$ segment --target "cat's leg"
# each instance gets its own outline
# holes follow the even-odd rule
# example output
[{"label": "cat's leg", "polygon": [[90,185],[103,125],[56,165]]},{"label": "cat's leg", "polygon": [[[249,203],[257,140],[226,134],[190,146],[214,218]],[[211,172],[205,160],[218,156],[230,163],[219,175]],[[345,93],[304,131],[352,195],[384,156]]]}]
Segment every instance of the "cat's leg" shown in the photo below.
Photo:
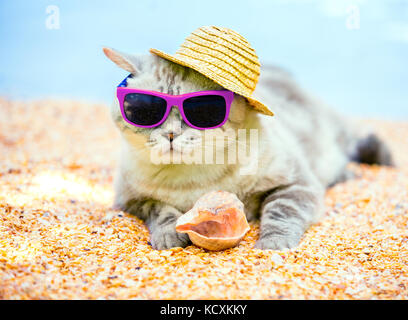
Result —
[{"label": "cat's leg", "polygon": [[185,247],[191,243],[188,235],[176,232],[175,228],[177,220],[182,214],[179,210],[171,206],[163,204],[159,202],[153,202],[153,204],[146,204],[151,207],[147,209],[150,211],[148,217],[146,220],[146,224],[149,229],[151,237],[151,243],[154,248],[159,250],[164,249],[168,249],[174,247]]},{"label": "cat's leg", "polygon": [[124,211],[134,215],[145,222],[150,232],[150,241],[154,249],[166,249],[174,247],[185,247],[191,243],[187,234],[176,233],[175,226],[178,218],[183,213],[171,206],[159,201],[142,197],[134,190],[123,172],[119,171],[115,177],[115,198],[113,208]]},{"label": "cat's leg", "polygon": [[255,246],[260,249],[269,249],[280,250],[296,246],[299,242],[301,237],[305,231],[312,223],[316,222],[323,210],[323,200],[324,188],[317,183],[298,182],[293,184],[276,188],[268,195],[264,201],[261,209],[260,232],[260,237]]},{"label": "cat's leg", "polygon": [[145,221],[150,233],[150,240],[152,247],[159,250],[172,248],[175,247],[185,247],[191,243],[188,235],[176,232],[175,228],[177,220],[183,213],[171,206],[155,200],[146,200],[142,201],[136,200],[132,200],[127,202],[123,210],[129,213],[134,214],[141,219]]},{"label": "cat's leg", "polygon": [[349,180],[356,178],[356,174],[352,171],[346,167],[345,167],[342,172],[338,175],[334,181],[327,185],[329,186],[326,187],[330,188],[339,183],[343,183]]}]

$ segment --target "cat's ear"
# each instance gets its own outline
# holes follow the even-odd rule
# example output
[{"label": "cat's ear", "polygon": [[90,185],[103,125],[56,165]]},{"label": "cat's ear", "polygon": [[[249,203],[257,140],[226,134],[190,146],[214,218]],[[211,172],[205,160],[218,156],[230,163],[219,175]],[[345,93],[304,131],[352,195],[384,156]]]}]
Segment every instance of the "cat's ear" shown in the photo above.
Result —
[{"label": "cat's ear", "polygon": [[133,74],[136,74],[140,72],[140,67],[136,62],[133,56],[129,55],[130,54],[123,53],[108,47],[104,47],[103,50],[104,54],[112,61],[117,65],[120,67]]}]

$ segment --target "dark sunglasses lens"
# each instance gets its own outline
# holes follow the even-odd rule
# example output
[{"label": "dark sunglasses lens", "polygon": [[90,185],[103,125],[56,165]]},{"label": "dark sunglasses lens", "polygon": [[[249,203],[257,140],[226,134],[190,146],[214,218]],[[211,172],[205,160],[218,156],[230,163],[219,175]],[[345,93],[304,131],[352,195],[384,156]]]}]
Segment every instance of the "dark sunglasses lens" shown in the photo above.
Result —
[{"label": "dark sunglasses lens", "polygon": [[148,126],[154,125],[160,122],[163,118],[166,112],[166,108],[167,104],[165,99],[151,95],[138,93],[132,93],[125,96],[123,106],[125,115],[128,120],[133,123],[137,125]]},{"label": "dark sunglasses lens", "polygon": [[215,95],[207,95],[203,96],[192,97],[187,99],[183,101],[183,107],[184,113],[188,121],[193,125],[200,128],[207,128],[214,127],[220,125],[224,121],[226,114],[226,103],[225,99],[221,96]]}]

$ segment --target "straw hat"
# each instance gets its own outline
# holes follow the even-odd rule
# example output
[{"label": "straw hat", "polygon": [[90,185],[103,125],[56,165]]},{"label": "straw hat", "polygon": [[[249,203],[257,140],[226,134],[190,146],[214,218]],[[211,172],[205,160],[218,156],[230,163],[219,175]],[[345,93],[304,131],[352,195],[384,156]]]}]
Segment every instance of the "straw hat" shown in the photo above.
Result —
[{"label": "straw hat", "polygon": [[150,49],[151,52],[163,58],[195,70],[227,89],[236,93],[246,98],[256,111],[273,116],[273,112],[268,109],[264,104],[255,99],[252,95],[258,81],[260,73],[260,64],[254,49],[250,45],[246,39],[236,32],[227,28],[211,26],[205,26],[197,29],[188,36],[185,41],[174,55],[170,55],[156,49]]}]

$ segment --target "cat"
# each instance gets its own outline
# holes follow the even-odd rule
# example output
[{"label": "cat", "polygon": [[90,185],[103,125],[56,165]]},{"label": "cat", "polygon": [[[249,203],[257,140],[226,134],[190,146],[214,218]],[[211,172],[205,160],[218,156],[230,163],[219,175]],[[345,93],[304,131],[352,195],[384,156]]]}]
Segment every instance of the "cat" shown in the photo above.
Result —
[{"label": "cat", "polygon": [[[124,121],[116,98],[111,108],[112,119],[121,132],[121,145],[120,158],[114,182],[115,193],[114,208],[134,214],[145,222],[150,232],[150,242],[153,248],[161,250],[176,247],[184,247],[190,244],[188,236],[175,231],[176,220],[193,206],[196,200],[205,193],[215,190],[223,190],[236,194],[245,205],[245,210],[248,220],[260,218],[260,235],[255,245],[258,249],[282,250],[295,247],[309,226],[318,221],[324,210],[323,200],[326,188],[351,176],[346,167],[350,161],[393,166],[392,156],[386,144],[371,132],[357,132],[359,127],[302,90],[288,72],[273,66],[263,66],[254,96],[265,103],[275,114],[274,118],[255,111],[242,96],[235,94],[228,120],[221,128],[211,129],[217,135],[223,135],[227,130],[235,132],[240,129],[257,129],[259,133],[258,156],[251,159],[257,166],[256,174],[244,175],[240,174],[241,163],[229,164],[153,164],[150,157],[151,148],[159,146],[181,153],[204,147],[201,131],[190,127],[182,120],[177,108],[173,108],[165,122],[157,128],[143,128],[133,126]],[[207,90],[222,90],[221,86],[192,69],[178,65],[154,55],[129,55],[110,48],[103,48],[105,55],[120,67],[132,74],[127,81],[127,87],[156,91],[174,95]],[[216,153],[223,153],[233,139],[227,139],[227,145],[216,147]]]}]

